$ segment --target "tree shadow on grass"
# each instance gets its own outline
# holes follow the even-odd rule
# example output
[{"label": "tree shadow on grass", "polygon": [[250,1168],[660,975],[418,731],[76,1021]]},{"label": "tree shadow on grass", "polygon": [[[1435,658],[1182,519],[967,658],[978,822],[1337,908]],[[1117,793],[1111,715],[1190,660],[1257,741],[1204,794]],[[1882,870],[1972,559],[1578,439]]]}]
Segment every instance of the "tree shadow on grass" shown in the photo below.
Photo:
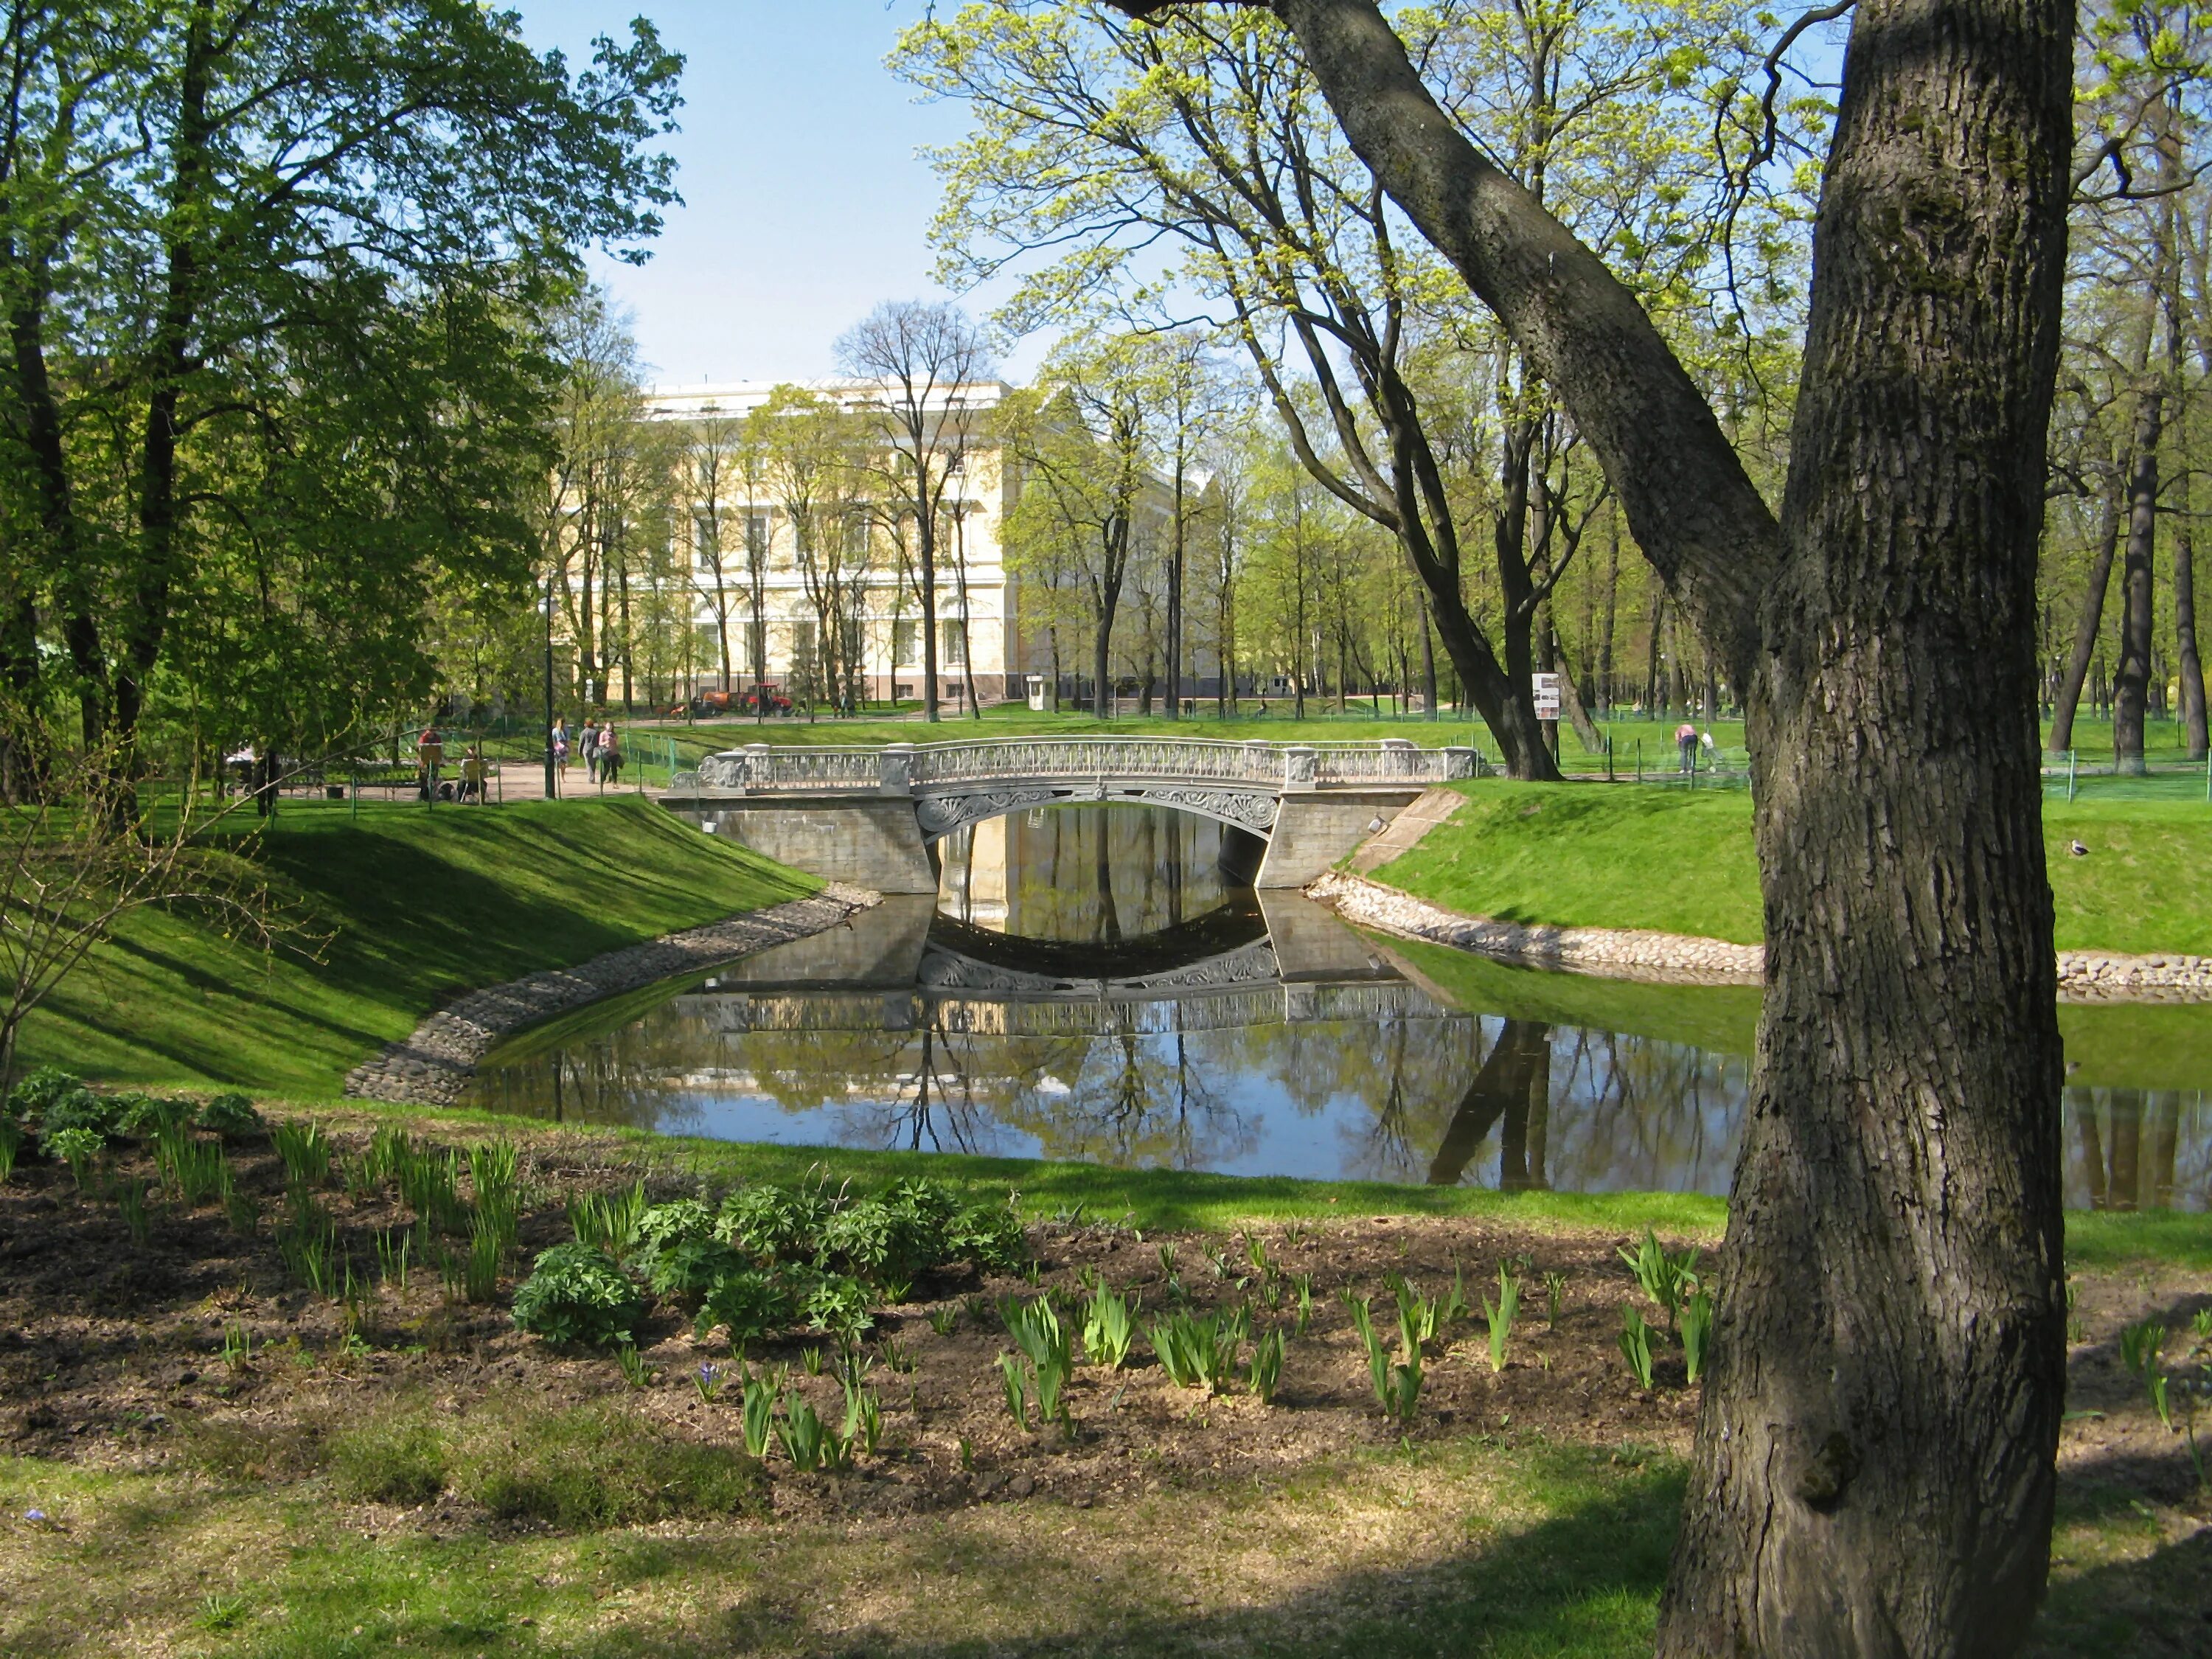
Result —
[{"label": "tree shadow on grass", "polygon": [[[1394,1659],[1477,1651],[1502,1659],[1597,1659],[1649,1653],[1656,1602],[1677,1528],[1683,1475],[1673,1462],[1594,1483],[1586,1452],[1540,1453],[1533,1477],[1540,1491],[1550,1464],[1583,1500],[1549,1517],[1428,1562],[1322,1576],[1298,1593],[1270,1603],[1183,1614],[1118,1609],[1107,1589],[1056,1597],[1037,1617],[1044,1630],[945,1640],[908,1638],[891,1623],[832,1631],[804,1582],[781,1582],[682,1635],[629,1628],[573,1650],[581,1659],[771,1650],[872,1659],[967,1659],[971,1656],[1235,1655],[1278,1659]],[[957,1579],[946,1574],[940,1593],[989,1605],[991,1583],[1018,1583],[1042,1566],[1065,1577],[1085,1565],[1059,1556],[1057,1516],[1042,1506],[1030,1539],[963,1537]],[[682,1561],[656,1553],[656,1572],[682,1574]]]}]

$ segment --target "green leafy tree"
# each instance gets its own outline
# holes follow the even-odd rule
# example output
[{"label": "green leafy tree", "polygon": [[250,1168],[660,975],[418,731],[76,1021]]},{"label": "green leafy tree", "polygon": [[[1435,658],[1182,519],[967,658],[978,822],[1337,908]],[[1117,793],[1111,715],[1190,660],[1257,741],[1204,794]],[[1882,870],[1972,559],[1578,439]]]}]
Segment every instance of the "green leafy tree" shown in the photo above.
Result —
[{"label": "green leafy tree", "polygon": [[333,732],[428,684],[418,631],[431,572],[459,569],[512,585],[526,574],[520,484],[545,459],[539,438],[552,375],[539,319],[575,281],[584,246],[630,250],[656,231],[672,163],[651,148],[674,107],[678,61],[641,21],[624,41],[601,40],[586,70],[525,46],[516,16],[457,0],[76,0],[11,9],[11,70],[0,99],[0,297],[10,322],[0,348],[0,513],[20,532],[31,575],[10,580],[11,674],[30,676],[19,645],[27,606],[60,651],[33,696],[75,700],[84,741],[134,767],[143,726],[173,672],[185,703],[202,682],[233,723],[313,700],[316,723]]}]

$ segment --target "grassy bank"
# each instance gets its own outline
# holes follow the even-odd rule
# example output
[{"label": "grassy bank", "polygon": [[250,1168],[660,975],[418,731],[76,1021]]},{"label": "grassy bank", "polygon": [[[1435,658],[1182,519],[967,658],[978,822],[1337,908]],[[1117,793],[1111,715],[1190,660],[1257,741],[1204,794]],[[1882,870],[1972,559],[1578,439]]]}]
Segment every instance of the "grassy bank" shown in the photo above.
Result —
[{"label": "grassy bank", "polygon": [[139,913],[28,1023],[24,1064],[53,1063],[101,1081],[140,1084],[225,1084],[307,1099],[335,1095],[347,1070],[457,994],[814,891],[816,881],[697,832],[634,796],[435,811],[405,806],[288,805],[270,831],[239,845],[266,871],[298,933],[267,956],[180,913]]},{"label": "grassy bank", "polygon": [[[1376,872],[1379,879],[1455,911],[1522,921],[1650,929],[1756,944],[1762,936],[1757,871],[1750,836],[1751,802],[1746,793],[1480,781],[1459,786],[1469,804],[1406,854]],[[2060,949],[2212,953],[2212,809],[2200,804],[2085,799],[2046,802],[2044,823]],[[2081,857],[2068,850],[2076,840],[2090,850]]]}]

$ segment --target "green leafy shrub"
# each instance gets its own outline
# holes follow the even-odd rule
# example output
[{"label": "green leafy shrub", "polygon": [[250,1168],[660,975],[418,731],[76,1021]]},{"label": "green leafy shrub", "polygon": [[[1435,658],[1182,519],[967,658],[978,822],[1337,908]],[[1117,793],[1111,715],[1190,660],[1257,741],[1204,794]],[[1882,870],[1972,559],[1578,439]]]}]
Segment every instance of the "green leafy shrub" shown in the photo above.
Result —
[{"label": "green leafy shrub", "polygon": [[706,1292],[694,1324],[697,1334],[702,1338],[718,1326],[726,1328],[732,1346],[769,1338],[790,1325],[797,1316],[797,1304],[791,1291],[778,1276],[768,1271],[747,1267],[723,1274]]},{"label": "green leafy shrub", "polygon": [[118,1133],[137,1139],[154,1139],[167,1127],[189,1125],[193,1109],[191,1102],[165,1099],[138,1091],[122,1091],[109,1097]]},{"label": "green leafy shrub", "polygon": [[88,1127],[72,1126],[43,1133],[41,1146],[48,1158],[68,1164],[76,1187],[82,1190],[86,1184],[88,1172],[97,1161],[106,1144],[100,1133]]},{"label": "green leafy shrub", "polygon": [[627,1339],[645,1310],[635,1285],[611,1258],[591,1246],[570,1243],[553,1247],[538,1255],[532,1273],[515,1291],[511,1314],[516,1325],[552,1342],[605,1346]]},{"label": "green leafy shrub", "polygon": [[855,1337],[872,1327],[867,1290],[857,1280],[847,1275],[821,1273],[801,1266],[786,1269],[783,1275],[796,1301],[798,1317],[805,1322],[809,1330]]},{"label": "green leafy shrub", "polygon": [[455,1483],[459,1491],[502,1520],[534,1519],[578,1530],[638,1524],[669,1518],[757,1512],[764,1508],[762,1473],[755,1459],[735,1449],[675,1438],[620,1407],[593,1403],[564,1411],[519,1416],[471,1448],[457,1463]]},{"label": "green leafy shrub", "polygon": [[234,1091],[213,1096],[199,1106],[197,1120],[198,1127],[229,1142],[258,1139],[265,1131],[264,1122],[247,1096]]},{"label": "green leafy shrub", "polygon": [[763,1262],[785,1262],[811,1259],[816,1253],[816,1234],[836,1208],[820,1188],[796,1192],[767,1183],[736,1190],[725,1199],[714,1224],[714,1236],[743,1249]]},{"label": "green leafy shrub", "polygon": [[78,1077],[52,1066],[41,1066],[17,1080],[6,1097],[6,1115],[22,1121],[39,1121],[53,1103],[81,1093],[88,1093]]},{"label": "green leafy shrub", "polygon": [[859,1200],[829,1218],[819,1233],[820,1262],[860,1279],[902,1291],[937,1261],[933,1248],[941,1244],[941,1237],[927,1237],[913,1213],[880,1198]]},{"label": "green leafy shrub", "polygon": [[633,1231],[633,1246],[641,1254],[656,1252],[686,1240],[711,1238],[715,1218],[707,1206],[698,1200],[684,1199],[649,1206],[638,1215]]},{"label": "green leafy shrub", "polygon": [[730,1245],[707,1237],[685,1237],[654,1251],[647,1270],[652,1292],[690,1306],[696,1304],[721,1279],[748,1268],[748,1259]]},{"label": "green leafy shrub", "polygon": [[1006,1205],[974,1205],[961,1210],[947,1227],[945,1249],[948,1259],[970,1261],[982,1272],[1016,1273],[1030,1257],[1029,1243],[1025,1227],[1009,1203]]},{"label": "green leafy shrub", "polygon": [[329,1468],[341,1493],[355,1499],[405,1505],[429,1503],[444,1489],[451,1466],[451,1452],[435,1421],[419,1412],[409,1412],[376,1418],[333,1436],[325,1446]]},{"label": "green leafy shrub", "polygon": [[96,1136],[103,1145],[122,1133],[125,1106],[116,1097],[100,1096],[80,1085],[45,1096],[35,1115],[42,1154],[58,1159],[67,1156],[52,1150],[53,1137],[78,1130]]}]

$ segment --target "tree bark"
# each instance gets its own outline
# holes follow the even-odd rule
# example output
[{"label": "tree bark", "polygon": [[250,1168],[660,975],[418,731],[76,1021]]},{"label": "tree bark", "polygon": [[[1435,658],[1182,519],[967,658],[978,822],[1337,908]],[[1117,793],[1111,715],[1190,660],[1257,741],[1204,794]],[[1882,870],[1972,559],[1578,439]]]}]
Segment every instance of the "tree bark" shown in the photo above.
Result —
[{"label": "tree bark", "polygon": [[1766,939],[1766,989],[1743,1147],[1731,1195],[1724,1281],[1681,1536],[1661,1615],[1661,1656],[2006,1654],[2022,1641],[2045,1583],[2063,1369],[2058,1105],[2062,1066],[2035,733],[2034,603],[2046,425],[2056,363],[2065,223],[2072,8],[2059,0],[1861,0],[1814,242],[1815,280],[1784,510],[1784,568],[1762,612],[1766,650],[1748,707]]},{"label": "tree bark", "polygon": [[2114,675],[2113,734],[2116,772],[2141,775],[2144,771],[2145,721],[2154,617],[2153,562],[2159,488],[2159,447],[2162,427],[2164,386],[2157,380],[2146,380],[2137,391],[2132,438],[2133,457],[2130,471],[2128,527],[2123,557],[2119,651]]},{"label": "tree bark", "polygon": [[2102,624],[2102,613],[2118,540],[2121,495],[2116,475],[2105,499],[2097,545],[2073,645],[2063,670],[2056,698],[2048,747],[2051,752],[2060,755],[2074,748],[2073,727],[2080,699],[2095,654]]},{"label": "tree bark", "polygon": [[2070,139],[2071,8],[2061,0],[1861,0],[1816,223],[1811,313],[1780,533],[1704,401],[1628,292],[1561,226],[1480,155],[1434,104],[1373,0],[1275,0],[1351,142],[1397,202],[1499,317],[1595,448],[1644,548],[1746,697],[1767,939],[1766,993],[1685,1524],[1661,1613],[1661,1655],[1884,1655],[2009,1652],[2022,1638],[2045,1587],[2063,1371],[2056,981],[2036,750],[2033,604],[2044,451],[2057,356]]},{"label": "tree bark", "polygon": [[2188,476],[2185,471],[2180,481],[2184,492],[2172,551],[2174,623],[2177,642],[2177,665],[2180,684],[2179,720],[2185,757],[2193,762],[2205,759],[2208,750],[2208,724],[2204,681],[2197,640],[2193,592],[2193,540],[2189,516]]}]

